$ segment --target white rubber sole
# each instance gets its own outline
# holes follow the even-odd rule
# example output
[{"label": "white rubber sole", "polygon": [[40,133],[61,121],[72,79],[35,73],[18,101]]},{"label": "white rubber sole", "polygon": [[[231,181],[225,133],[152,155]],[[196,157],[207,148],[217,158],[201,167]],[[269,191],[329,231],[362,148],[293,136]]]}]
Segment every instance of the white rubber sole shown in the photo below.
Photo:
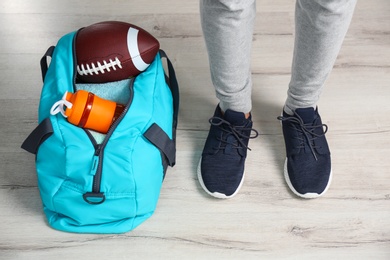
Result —
[{"label": "white rubber sole", "polygon": [[308,193],[302,194],[296,191],[291,182],[289,176],[287,167],[287,163],[288,159],[286,158],[284,166],[284,176],[287,183],[292,192],[296,195],[302,198],[309,199],[317,198],[325,194],[330,186],[332,179],[332,170],[331,170],[328,183],[326,187],[323,192],[319,194],[317,193]]},{"label": "white rubber sole", "polygon": [[234,197],[237,194],[241,187],[244,181],[245,173],[244,171],[243,176],[239,185],[237,189],[233,194],[228,196],[222,193],[218,192],[210,192],[206,187],[203,181],[202,175],[201,172],[201,164],[202,158],[200,158],[197,169],[197,174],[199,182],[204,191],[211,196],[220,199],[226,199]]}]

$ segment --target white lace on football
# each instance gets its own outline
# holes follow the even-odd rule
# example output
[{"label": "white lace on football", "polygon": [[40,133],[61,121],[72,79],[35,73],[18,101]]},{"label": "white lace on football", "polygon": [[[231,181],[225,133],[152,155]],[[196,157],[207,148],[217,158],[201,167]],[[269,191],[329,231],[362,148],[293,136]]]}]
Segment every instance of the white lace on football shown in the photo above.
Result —
[{"label": "white lace on football", "polygon": [[100,74],[98,73],[104,74],[106,71],[110,73],[111,69],[116,70],[118,66],[118,68],[122,69],[121,61],[116,57],[115,60],[110,59],[108,63],[106,60],[103,60],[103,64],[99,62],[95,62],[98,64],[93,63],[84,65],[85,64],[77,65],[77,71],[80,76],[87,75]]}]

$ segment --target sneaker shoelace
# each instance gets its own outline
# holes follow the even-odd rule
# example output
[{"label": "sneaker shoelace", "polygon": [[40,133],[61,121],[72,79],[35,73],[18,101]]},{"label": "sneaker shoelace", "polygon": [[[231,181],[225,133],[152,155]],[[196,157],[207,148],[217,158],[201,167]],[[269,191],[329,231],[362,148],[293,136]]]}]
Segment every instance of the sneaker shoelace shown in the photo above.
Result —
[{"label": "sneaker shoelace", "polygon": [[[306,143],[309,147],[316,161],[318,160],[316,153],[314,149],[319,147],[317,147],[314,143],[315,138],[316,139],[324,136],[328,130],[328,126],[326,124],[314,125],[309,124],[305,124],[301,118],[294,111],[294,113],[296,117],[293,116],[289,117],[278,116],[277,119],[281,121],[284,121],[293,123],[292,125],[297,132],[300,133],[297,137],[297,138],[300,142],[299,146],[296,148],[303,149],[304,149]],[[319,128],[323,128],[323,132],[324,133],[320,134],[315,133],[315,130]]]},{"label": "sneaker shoelace", "polygon": [[[216,139],[225,145],[218,148],[213,148],[218,150],[221,149],[225,149],[228,144],[232,145],[233,148],[240,149],[244,148],[250,150],[251,150],[243,141],[243,139],[252,139],[257,138],[259,134],[257,130],[253,129],[250,127],[246,127],[246,125],[240,126],[236,126],[227,121],[222,118],[218,117],[213,117],[208,120],[211,125],[218,126],[225,134],[222,135],[222,138],[218,138]],[[229,142],[228,136],[234,136],[238,143],[236,142]],[[250,131],[250,135],[248,136],[243,133],[246,131]],[[254,135],[251,134],[254,133]]]}]

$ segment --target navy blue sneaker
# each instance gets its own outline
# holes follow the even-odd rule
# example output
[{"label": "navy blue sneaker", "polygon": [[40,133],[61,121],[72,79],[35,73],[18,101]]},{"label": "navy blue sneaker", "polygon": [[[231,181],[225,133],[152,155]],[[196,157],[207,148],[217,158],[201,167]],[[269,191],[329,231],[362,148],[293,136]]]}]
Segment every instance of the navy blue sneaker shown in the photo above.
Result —
[{"label": "navy blue sneaker", "polygon": [[[197,170],[198,179],[203,189],[212,196],[218,198],[230,198],[237,194],[243,182],[244,176],[244,169],[248,146],[249,139],[258,137],[258,132],[252,128],[251,115],[247,120],[244,115],[246,114],[229,110],[227,110],[223,115],[218,105],[213,117],[209,119],[211,126]],[[251,136],[252,131],[255,133]]]},{"label": "navy blue sneaker", "polygon": [[284,175],[289,188],[297,195],[304,198],[315,198],[324,194],[329,187],[332,175],[331,166],[331,160],[330,151],[325,136],[328,129],[327,125],[323,124],[317,109],[311,108],[301,108],[295,110],[294,115],[288,115],[283,110],[283,115],[277,118],[282,121],[282,126],[286,149],[286,159],[284,167]]}]

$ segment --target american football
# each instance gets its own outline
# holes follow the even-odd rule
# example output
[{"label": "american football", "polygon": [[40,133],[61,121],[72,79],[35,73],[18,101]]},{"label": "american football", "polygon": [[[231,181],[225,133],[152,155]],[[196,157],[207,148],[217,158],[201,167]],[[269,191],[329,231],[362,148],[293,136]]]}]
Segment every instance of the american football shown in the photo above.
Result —
[{"label": "american football", "polygon": [[158,40],[145,30],[132,24],[116,21],[107,21],[94,24],[84,28],[78,31],[75,41],[75,47],[77,63],[77,79],[79,82],[92,83],[102,83],[122,80],[127,78],[136,76],[147,68],[154,59],[160,47]]}]

